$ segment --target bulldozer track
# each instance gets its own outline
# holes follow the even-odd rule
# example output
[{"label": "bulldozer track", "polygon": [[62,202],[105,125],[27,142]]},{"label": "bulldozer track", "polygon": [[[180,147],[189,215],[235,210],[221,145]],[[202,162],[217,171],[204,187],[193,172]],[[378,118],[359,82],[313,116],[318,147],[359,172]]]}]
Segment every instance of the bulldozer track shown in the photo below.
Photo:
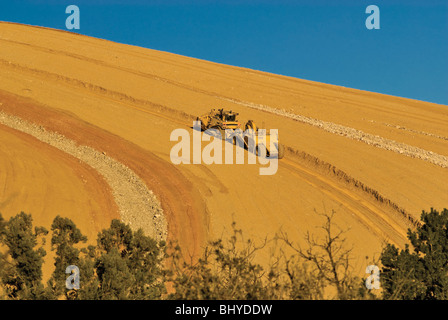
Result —
[{"label": "bulldozer track", "polygon": [[[132,171],[158,200],[166,220],[167,241],[180,246],[184,259],[194,261],[202,256],[206,243],[231,235],[230,224],[234,222],[247,238],[257,242],[283,231],[289,235],[291,241],[302,244],[304,234],[322,226],[321,215],[312,212],[336,212],[334,223],[346,231],[346,241],[352,248],[354,263],[363,265],[368,257],[376,257],[387,242],[402,248],[408,243],[407,231],[420,225],[419,211],[444,206],[448,200],[445,190],[448,163],[446,123],[448,119],[447,106],[268,73],[95,38],[68,31],[0,22],[0,111],[35,125],[65,146],[72,142],[79,147],[71,154],[2,124],[4,149],[0,161],[0,192],[0,205],[4,214],[11,216],[18,209],[37,214],[35,222],[48,228],[51,218],[59,214],[75,217],[92,240],[100,229],[109,226],[111,218],[126,220],[111,185],[98,170],[79,159],[89,156],[100,165],[107,164],[104,158],[108,157]],[[277,129],[284,156],[276,163],[256,159],[255,166],[248,163],[254,151],[243,148],[233,152],[233,162],[243,153],[244,160],[239,165],[227,165],[229,157],[224,157],[224,165],[208,164],[191,165],[191,155],[200,150],[202,155],[227,156],[225,150],[241,147],[232,145],[231,141],[203,140],[199,148],[192,146],[198,136],[192,121],[211,108],[230,110],[241,115],[241,121],[252,119],[262,127]],[[263,266],[272,262],[272,252],[267,246],[254,261]],[[170,161],[176,146],[184,159],[189,148],[190,163],[184,161],[177,165]],[[120,192],[124,203],[131,205],[135,191]],[[135,203],[135,220],[144,223],[139,214],[152,215]],[[182,134],[182,141],[170,141],[175,129]],[[262,169],[275,169],[276,174],[262,175]],[[111,178],[121,187],[122,178]],[[83,146],[98,152],[87,153]],[[10,177],[16,172],[20,178]]]},{"label": "bulldozer track", "polygon": [[286,168],[293,174],[317,189],[346,208],[367,228],[381,238],[387,241],[392,241],[397,245],[401,247],[406,240],[406,228],[404,223],[400,225],[392,219],[384,212],[375,207],[374,205],[363,199],[355,193],[342,186],[339,186],[330,180],[319,174],[308,169],[289,159],[280,160],[280,167]]},{"label": "bulldozer track", "polygon": [[[144,72],[109,63],[83,55],[73,53],[62,50],[58,50],[27,43],[15,40],[0,38],[1,41],[29,47],[33,49],[52,54],[58,54],[79,60],[83,62],[87,61],[94,64],[123,71],[140,76],[151,79],[164,82],[184,89],[229,101],[232,100],[239,104],[248,102],[225,96],[209,90],[205,90],[147,72]],[[286,93],[297,95],[299,97],[307,96],[308,97],[313,97],[330,101],[334,101],[333,97],[323,97],[320,95],[310,93],[304,90],[292,89],[288,87],[280,85],[274,85],[270,84],[269,88],[276,88],[282,90]],[[426,119],[443,125],[445,124],[441,119],[420,114],[411,115],[408,111],[396,111],[388,110],[388,113],[394,114],[400,116],[410,117],[417,120]],[[185,68],[187,64],[178,64],[169,59],[151,57],[151,61],[158,61],[164,63],[169,63],[176,66]],[[306,85],[308,81],[299,79],[280,77],[275,74],[269,74],[269,78],[280,78],[283,80],[291,82],[299,82]],[[207,74],[214,75],[205,68],[188,64],[191,69],[199,70]],[[339,101],[348,104],[355,105],[358,107],[363,107],[362,104],[345,99],[338,98]],[[147,55],[125,52],[125,54],[145,59],[149,59]],[[266,74],[253,70],[247,69],[246,73],[256,74],[262,77],[266,77]],[[219,76],[232,80],[238,81],[237,77],[226,75]],[[259,86],[264,86],[260,81],[249,80],[250,83]],[[377,107],[368,105],[369,110],[385,111]],[[236,70],[245,69],[239,67],[227,66],[225,67]],[[338,92],[340,88],[336,87],[331,90]],[[313,86],[319,86],[319,83],[313,83]],[[369,92],[361,92],[365,95],[369,95]],[[66,32],[62,30],[52,30],[59,32]],[[116,52],[123,52],[121,49]],[[76,35],[81,37],[84,35]]]},{"label": "bulldozer track", "polygon": [[[380,137],[349,127],[304,116],[283,111],[279,109],[242,100],[222,95],[214,92],[201,89],[149,73],[113,65],[96,59],[37,46],[37,49],[49,53],[58,53],[69,57],[87,61],[98,65],[123,71],[154,80],[161,81],[180,88],[206,95],[222,100],[250,108],[273,114],[296,121],[351,139],[365,143],[371,146],[402,154],[403,155],[429,162],[445,168],[448,167],[448,157],[410,145],[392,140]],[[54,78],[68,82],[77,82],[94,90],[98,91],[108,91],[124,99],[128,99],[145,104],[151,104],[146,100],[133,98],[119,92],[110,90],[84,81],[60,75],[46,71],[32,68],[13,63],[5,60],[0,60],[3,65],[17,68],[35,73],[41,73]],[[22,45],[30,46],[29,44],[7,39],[0,39],[0,41],[4,41]],[[174,112],[180,111],[164,106],[164,108]],[[439,122],[439,120],[431,118],[431,121]],[[32,48],[36,48],[33,44]]]},{"label": "bulldozer track", "polygon": [[[383,212],[359,196],[347,189],[337,185],[333,182],[316,173],[304,168],[294,161],[285,158],[280,161],[280,166],[288,170],[293,174],[315,187],[321,189],[321,191],[334,200],[341,204],[350,211],[370,230],[371,230],[379,237],[386,240],[390,240],[397,244],[404,243],[406,236],[406,229],[396,223]],[[56,81],[62,80],[67,83],[76,87],[85,89],[104,100],[117,104],[181,125],[181,126],[191,128],[191,124],[184,121],[179,120],[180,117],[187,115],[189,119],[195,119],[193,115],[182,113],[177,110],[164,106],[152,103],[148,101],[136,99],[121,93],[112,91],[99,86],[76,79],[71,78],[46,71],[27,67],[0,59],[0,63],[6,66],[19,69],[35,75],[44,75],[47,79],[51,78]],[[175,83],[171,83],[185,88],[217,97],[221,99],[230,99],[213,93],[195,89],[191,87]],[[169,112],[177,117],[167,115],[160,112],[149,110],[149,108],[158,109]],[[124,71],[131,72],[131,70],[124,68]],[[362,215],[361,211],[368,212]],[[147,73],[142,75],[149,76]]]}]

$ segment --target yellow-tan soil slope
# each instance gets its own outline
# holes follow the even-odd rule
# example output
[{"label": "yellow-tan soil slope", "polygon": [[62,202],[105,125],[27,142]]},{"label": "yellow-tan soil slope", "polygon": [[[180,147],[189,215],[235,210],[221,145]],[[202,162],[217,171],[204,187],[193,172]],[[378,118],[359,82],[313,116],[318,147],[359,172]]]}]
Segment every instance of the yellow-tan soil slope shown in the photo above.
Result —
[{"label": "yellow-tan soil slope", "polygon": [[[207,240],[229,231],[232,220],[250,237],[260,240],[283,229],[293,241],[301,241],[306,230],[313,232],[324,220],[314,212],[336,212],[336,223],[343,228],[350,228],[347,236],[362,271],[365,256],[377,256],[385,240],[403,247],[407,229],[419,216],[422,209],[447,207],[448,199],[446,158],[448,154],[448,106],[339,87],[200,60],[50,29],[0,22],[0,110],[60,133],[81,144],[90,146],[125,164],[137,173],[160,200],[168,222],[168,236],[179,241],[192,255],[197,254]],[[105,226],[118,212],[103,180],[72,159],[14,130],[0,126],[0,210],[6,218],[22,210],[33,213],[36,224],[47,225],[57,213],[72,217],[88,235],[94,234],[99,226]],[[252,119],[268,128],[279,129],[279,140],[286,146],[286,157],[280,161],[277,174],[269,176],[259,175],[259,165],[172,165],[169,152],[175,143],[170,141],[170,133],[178,127],[191,131],[192,120],[213,108],[221,107],[239,112],[242,120]],[[268,260],[268,252],[261,259]]]}]

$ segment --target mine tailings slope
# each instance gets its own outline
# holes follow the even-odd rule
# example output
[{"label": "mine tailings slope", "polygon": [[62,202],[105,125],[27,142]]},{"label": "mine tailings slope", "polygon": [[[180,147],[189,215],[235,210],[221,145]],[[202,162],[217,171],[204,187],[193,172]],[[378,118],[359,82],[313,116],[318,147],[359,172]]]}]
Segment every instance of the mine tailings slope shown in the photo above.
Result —
[{"label": "mine tailings slope", "polygon": [[[232,221],[249,237],[259,242],[281,230],[293,240],[303,244],[303,236],[308,231],[318,234],[324,220],[316,213],[335,212],[335,221],[341,228],[348,229],[347,237],[356,258],[356,266],[364,272],[367,255],[371,259],[377,257],[385,241],[404,247],[407,229],[415,227],[422,209],[447,207],[448,106],[441,105],[335,86],[210,62],[46,28],[0,22],[0,111],[60,134],[84,146],[88,146],[130,168],[158,198],[167,222],[168,238],[179,242],[188,256],[197,256],[207,240],[229,234]],[[0,162],[0,209],[7,218],[23,209],[36,215],[36,224],[48,224],[56,214],[76,216],[82,230],[92,235],[120,212],[107,182],[86,165],[82,169],[69,157],[14,129],[0,127],[12,149],[27,150],[36,155],[34,161],[25,161],[25,152],[3,152]],[[238,112],[242,121],[251,119],[267,128],[278,129],[280,142],[286,146],[286,154],[275,175],[261,176],[258,164],[222,165],[171,164],[170,151],[176,142],[169,141],[171,132],[179,128],[191,131],[192,121],[212,108],[225,108]],[[97,192],[88,192],[89,183],[76,188],[84,192],[73,192],[67,189],[87,177]],[[270,254],[266,251],[257,257],[261,263],[267,262]],[[22,183],[15,183],[11,177],[13,171],[21,176]],[[55,187],[56,183],[67,188],[65,196]],[[42,172],[31,179],[37,164]],[[35,185],[43,184],[46,196]],[[81,204],[75,212],[73,203]]]}]

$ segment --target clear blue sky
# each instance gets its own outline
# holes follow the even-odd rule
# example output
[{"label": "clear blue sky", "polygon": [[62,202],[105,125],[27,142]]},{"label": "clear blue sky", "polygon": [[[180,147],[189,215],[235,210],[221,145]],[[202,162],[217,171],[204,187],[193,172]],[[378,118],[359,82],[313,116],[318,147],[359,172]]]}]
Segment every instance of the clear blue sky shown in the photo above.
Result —
[{"label": "clear blue sky", "polygon": [[[448,0],[329,0],[299,1],[290,0],[270,1],[263,0],[221,1],[201,0],[105,1],[95,0],[85,1],[29,0],[25,1],[2,1],[0,5],[0,20],[64,29],[66,17],[65,9],[67,5],[77,4],[81,13],[81,29],[75,32],[119,42],[165,51],[231,65],[239,66],[316,81],[443,104],[448,105]],[[371,4],[377,5],[380,10],[380,30],[368,30],[365,26],[366,17],[365,8]]]}]

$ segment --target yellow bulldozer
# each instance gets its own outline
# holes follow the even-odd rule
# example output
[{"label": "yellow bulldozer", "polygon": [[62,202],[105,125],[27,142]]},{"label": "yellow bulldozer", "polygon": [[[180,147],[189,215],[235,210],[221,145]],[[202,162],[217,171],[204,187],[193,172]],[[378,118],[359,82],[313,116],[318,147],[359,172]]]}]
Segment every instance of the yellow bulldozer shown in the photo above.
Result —
[{"label": "yellow bulldozer", "polygon": [[[266,149],[266,157],[276,156],[279,160],[284,157],[284,146],[279,143],[277,138],[273,141],[274,149],[271,149],[271,136],[267,129],[264,135],[259,134],[259,129],[253,120],[248,120],[244,126],[244,131],[247,132],[251,131],[254,134],[245,134],[243,141],[245,149],[247,149],[251,152],[255,152],[258,156],[262,144]],[[229,129],[233,130],[242,129],[241,123],[237,119],[238,113],[236,113],[231,110],[227,111],[223,109],[211,109],[210,112],[196,118],[196,120],[200,122],[202,132],[208,129],[214,129],[218,130],[223,138],[227,139],[225,130]],[[237,144],[237,136],[233,136],[233,143]]]},{"label": "yellow bulldozer", "polygon": [[241,128],[241,124],[236,120],[237,113],[233,112],[232,110],[226,111],[223,109],[218,109],[218,112],[213,108],[210,112],[199,117],[197,117],[197,121],[201,121],[201,130],[204,131],[208,129],[215,129],[219,130],[222,136],[224,137],[224,133],[226,129],[230,129],[234,130],[240,128]]},{"label": "yellow bulldozer", "polygon": [[[251,145],[254,150],[253,150],[258,156],[259,154],[260,146],[264,145],[266,152],[266,157],[272,157],[274,156],[281,160],[284,156],[284,146],[278,142],[278,137],[277,135],[273,141],[274,148],[271,150],[271,140],[272,138],[270,133],[268,130],[264,130],[263,136],[259,133],[259,129],[253,120],[248,120],[245,126],[245,131],[253,130],[254,135],[244,135],[244,144],[246,149],[250,151]],[[254,141],[249,140],[252,138]]]}]

